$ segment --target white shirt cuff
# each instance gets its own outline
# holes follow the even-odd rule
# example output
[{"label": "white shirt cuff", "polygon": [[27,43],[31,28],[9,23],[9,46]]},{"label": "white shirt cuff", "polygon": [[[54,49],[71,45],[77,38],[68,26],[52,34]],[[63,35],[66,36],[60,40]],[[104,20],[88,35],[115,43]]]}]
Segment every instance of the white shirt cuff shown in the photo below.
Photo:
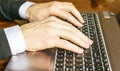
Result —
[{"label": "white shirt cuff", "polygon": [[26,12],[29,7],[34,4],[36,3],[32,2],[26,1],[28,2],[23,3],[20,7],[19,10],[19,14],[21,18],[26,19]]},{"label": "white shirt cuff", "polygon": [[24,38],[22,34],[22,32],[19,26],[17,25],[18,26],[9,27],[4,29],[6,36],[8,40],[9,45],[11,50],[12,55],[17,55],[15,54],[21,53],[25,51],[26,51],[26,47]]}]

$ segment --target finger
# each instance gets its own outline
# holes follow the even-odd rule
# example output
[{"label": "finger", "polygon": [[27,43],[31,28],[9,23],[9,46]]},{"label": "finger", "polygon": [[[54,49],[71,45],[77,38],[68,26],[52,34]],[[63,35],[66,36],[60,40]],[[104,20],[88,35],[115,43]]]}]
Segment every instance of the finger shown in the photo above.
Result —
[{"label": "finger", "polygon": [[58,39],[57,41],[56,39],[55,46],[56,47],[57,47],[71,51],[75,52],[76,53],[83,53],[83,49],[68,41],[62,39]]},{"label": "finger", "polygon": [[54,19],[57,23],[51,24],[51,26],[59,29],[62,29],[71,31],[75,34],[80,38],[86,42],[86,43],[90,45],[94,42],[91,40],[86,36],[79,30],[77,28],[70,24],[57,18],[53,17]]},{"label": "finger", "polygon": [[57,9],[53,11],[52,14],[53,15],[57,16],[65,20],[66,20],[75,25],[78,26],[82,27],[84,25],[82,24],[73,16],[71,16],[73,15],[69,13],[60,9]]},{"label": "finger", "polygon": [[71,31],[62,29],[59,29],[55,28],[58,30],[54,30],[54,33],[59,37],[66,40],[70,41],[75,44],[79,46],[82,46],[84,48],[89,48],[90,45],[88,44],[78,36]]},{"label": "finger", "polygon": [[65,3],[61,6],[62,8],[63,9],[64,9],[70,12],[82,23],[84,23],[84,21],[80,13],[73,4],[67,2],[63,2]]},{"label": "finger", "polygon": [[74,27],[72,27],[64,25],[64,26],[60,24],[59,24],[52,26],[58,28],[56,29],[60,29],[67,30],[73,32],[74,36],[75,35],[82,40],[89,45],[90,45],[94,42],[91,40],[81,32]]}]

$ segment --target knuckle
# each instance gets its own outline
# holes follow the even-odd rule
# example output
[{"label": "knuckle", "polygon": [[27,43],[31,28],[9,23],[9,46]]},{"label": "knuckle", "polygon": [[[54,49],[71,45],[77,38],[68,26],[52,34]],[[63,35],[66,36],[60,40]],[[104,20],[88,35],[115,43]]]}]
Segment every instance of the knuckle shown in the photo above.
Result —
[{"label": "knuckle", "polygon": [[57,23],[53,20],[50,20],[49,22],[49,26],[55,25]]},{"label": "knuckle", "polygon": [[51,20],[49,20],[47,24],[46,28],[48,32],[53,30],[54,29],[54,25],[56,25],[56,22]]},{"label": "knuckle", "polygon": [[73,3],[71,2],[67,3],[72,6],[73,6]]},{"label": "knuckle", "polygon": [[54,14],[55,13],[57,9],[56,6],[52,5],[53,6],[50,6],[49,10],[51,14]]},{"label": "knuckle", "polygon": [[52,3],[50,7],[53,8],[57,7],[58,3],[58,1],[57,3],[56,1]]},{"label": "knuckle", "polygon": [[49,25],[55,22],[54,21],[51,17],[48,19],[48,23],[47,24]]},{"label": "knuckle", "polygon": [[75,8],[74,4],[70,2],[71,3],[67,3],[72,7],[70,8]]},{"label": "knuckle", "polygon": [[47,45],[51,48],[53,48],[55,44],[51,38],[48,43],[47,41]]},{"label": "knuckle", "polygon": [[51,26],[47,26],[46,31],[46,33],[51,34],[53,32]]},{"label": "knuckle", "polygon": [[51,23],[50,22],[46,24],[45,28],[47,32],[51,30],[52,28]]},{"label": "knuckle", "polygon": [[50,17],[48,21],[49,22],[48,25],[50,26],[58,24],[57,23],[57,18],[53,16],[54,17]]},{"label": "knuckle", "polygon": [[57,18],[55,16],[51,16],[50,19],[51,21],[55,21]]},{"label": "knuckle", "polygon": [[52,2],[52,3],[49,8],[49,9],[51,12],[52,13],[56,11],[58,6],[59,4],[60,6],[60,2],[56,1]]},{"label": "knuckle", "polygon": [[54,5],[58,5],[60,3],[57,1],[53,1],[52,4]]}]

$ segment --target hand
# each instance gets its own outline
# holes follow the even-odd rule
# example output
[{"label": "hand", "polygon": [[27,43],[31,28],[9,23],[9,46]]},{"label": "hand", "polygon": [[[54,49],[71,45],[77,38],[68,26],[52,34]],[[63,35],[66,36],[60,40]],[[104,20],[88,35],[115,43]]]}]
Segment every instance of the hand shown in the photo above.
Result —
[{"label": "hand", "polygon": [[[51,16],[52,17],[49,17],[45,19],[40,21],[27,24],[26,24],[22,26],[21,27],[23,34],[24,37],[26,42],[28,52],[29,51],[35,51],[42,50],[50,48],[52,48],[56,47],[61,48],[72,51],[78,53],[82,53],[83,51],[83,49],[78,46],[80,46],[84,48],[89,48],[89,47],[92,43],[92,41],[88,38],[81,32],[79,30],[69,23],[61,20],[55,17]],[[74,43],[71,43],[72,42]]]},{"label": "hand", "polygon": [[55,2],[41,3],[35,4],[28,8],[27,13],[26,11],[26,16],[28,20],[33,22],[34,21],[42,20],[48,17],[52,16],[56,16],[63,19],[64,20],[66,20],[75,25],[78,26],[82,27],[84,25],[81,23],[84,23],[83,19],[80,14],[79,12],[72,3],[66,2],[61,2],[53,1]]}]

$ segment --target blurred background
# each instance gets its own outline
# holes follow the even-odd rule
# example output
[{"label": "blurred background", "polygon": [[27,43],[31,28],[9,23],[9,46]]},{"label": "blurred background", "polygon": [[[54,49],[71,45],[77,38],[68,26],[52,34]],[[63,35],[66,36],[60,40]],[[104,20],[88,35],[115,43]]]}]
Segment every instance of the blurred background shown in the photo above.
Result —
[{"label": "blurred background", "polygon": [[[112,12],[116,14],[118,14],[117,17],[118,18],[120,19],[120,0],[28,0],[31,1],[39,3],[43,3],[53,1],[69,2],[72,2],[80,12],[84,11],[82,12],[87,11],[108,11]],[[15,23],[17,22],[17,24],[22,25],[28,21],[22,20],[16,20]],[[7,27],[5,26],[7,25],[8,26],[10,25],[5,23],[7,22],[3,23],[3,21],[1,25],[0,23],[1,28]]]},{"label": "blurred background", "polygon": [[[56,0],[59,1],[66,1],[71,2],[81,11],[101,11],[105,10],[110,11],[116,13],[120,12],[120,0]],[[55,1],[53,0],[31,0],[30,1],[38,2],[42,2]]]}]

